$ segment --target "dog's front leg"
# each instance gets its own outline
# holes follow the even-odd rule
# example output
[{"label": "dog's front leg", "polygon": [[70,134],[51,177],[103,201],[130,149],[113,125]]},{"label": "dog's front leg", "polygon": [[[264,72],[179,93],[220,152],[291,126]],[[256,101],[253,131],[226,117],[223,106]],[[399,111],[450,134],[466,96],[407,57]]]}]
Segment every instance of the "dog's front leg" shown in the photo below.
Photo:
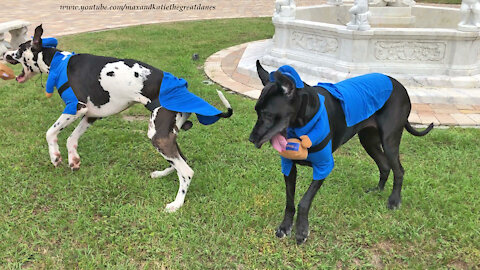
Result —
[{"label": "dog's front leg", "polygon": [[286,188],[286,206],[283,221],[277,229],[276,234],[277,237],[282,238],[291,233],[293,223],[293,219],[295,214],[295,205],[294,201],[295,195],[296,179],[297,173],[296,166],[294,163],[289,176],[284,175],[284,177]]},{"label": "dog's front leg", "polygon": [[308,216],[312,201],[317,192],[322,185],[325,180],[313,180],[307,191],[301,200],[298,206],[298,212],[296,224],[296,238],[297,244],[301,244],[305,242],[309,234],[309,227]]},{"label": "dog's front leg", "polygon": [[80,159],[79,155],[77,151],[78,145],[78,141],[79,139],[97,118],[93,118],[84,116],[78,125],[72,133],[67,140],[68,159],[68,163],[72,171],[77,171],[80,167]]},{"label": "dog's front leg", "polygon": [[49,153],[52,164],[56,167],[60,164],[62,160],[58,144],[58,140],[57,136],[62,130],[73,122],[81,116],[80,114],[74,115],[66,114],[62,114],[57,120],[49,129],[46,133],[46,138],[48,145],[49,149]]}]

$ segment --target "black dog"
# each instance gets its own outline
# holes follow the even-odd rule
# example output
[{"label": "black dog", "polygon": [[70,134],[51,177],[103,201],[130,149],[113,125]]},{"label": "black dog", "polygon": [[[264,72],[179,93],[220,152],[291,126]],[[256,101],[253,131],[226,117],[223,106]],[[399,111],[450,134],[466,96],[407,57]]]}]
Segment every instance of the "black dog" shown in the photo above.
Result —
[{"label": "black dog", "polygon": [[[306,85],[301,89],[296,88],[295,83],[288,77],[278,71],[274,75],[274,82],[270,82],[269,73],[257,62],[257,72],[264,86],[262,93],[255,108],[258,118],[249,139],[258,148],[277,134],[284,133],[287,127],[301,127],[311,115],[315,113],[312,100],[305,100],[307,92],[320,93],[325,99],[324,104],[327,112],[333,153],[341,145],[358,133],[361,144],[378,166],[380,173],[380,179],[377,187],[371,190],[383,190],[390,171],[393,170],[394,178],[393,190],[388,200],[388,208],[393,209],[399,207],[401,202],[401,193],[404,171],[399,159],[399,147],[403,129],[416,136],[425,136],[433,127],[433,123],[425,130],[421,132],[415,130],[408,121],[411,108],[410,99],[404,86],[394,79],[389,77],[393,87],[390,97],[381,108],[368,118],[355,125],[348,127],[346,123],[344,112],[340,103],[331,93],[321,87],[313,87]],[[296,180],[296,164],[311,166],[310,162],[303,160],[295,160],[289,176],[284,176],[286,187],[286,205],[284,218],[276,232],[276,236],[281,238],[291,233],[295,209],[294,200]],[[296,238],[298,244],[303,243],[307,238],[309,231],[308,215],[312,200],[323,183],[323,179],[313,181],[298,205],[297,227]]]},{"label": "black dog", "polygon": [[[191,113],[183,111],[170,110],[160,105],[159,96],[161,87],[165,82],[165,78],[173,78],[170,74],[142,62],[130,59],[123,59],[85,54],[72,55],[52,47],[42,47],[42,39],[43,29],[41,25],[35,29],[33,40],[21,44],[18,50],[6,52],[4,58],[11,64],[22,64],[24,70],[16,77],[19,83],[25,82],[37,74],[49,74],[49,80],[52,73],[52,63],[57,56],[64,57],[72,56],[65,68],[68,81],[58,88],[59,94],[64,93],[71,88],[78,101],[78,105],[73,106],[73,113],[63,113],[47,132],[46,137],[49,149],[50,160],[56,168],[62,161],[57,138],[58,134],[77,119],[81,119],[79,124],[67,140],[68,162],[72,170],[78,170],[80,166],[80,157],[77,151],[79,137],[99,118],[106,117],[121,112],[136,103],[142,103],[152,112],[149,124],[148,136],[154,146],[171,165],[162,171],[151,172],[151,178],[163,177],[177,170],[179,181],[179,187],[175,201],[167,205],[165,211],[174,212],[182,206],[194,172],[187,163],[176,141],[177,135],[180,129],[187,130],[193,125],[188,119]],[[228,118],[234,112],[222,93],[218,91],[219,96],[228,111],[214,115],[219,118]],[[47,90],[49,84],[47,80]]]}]

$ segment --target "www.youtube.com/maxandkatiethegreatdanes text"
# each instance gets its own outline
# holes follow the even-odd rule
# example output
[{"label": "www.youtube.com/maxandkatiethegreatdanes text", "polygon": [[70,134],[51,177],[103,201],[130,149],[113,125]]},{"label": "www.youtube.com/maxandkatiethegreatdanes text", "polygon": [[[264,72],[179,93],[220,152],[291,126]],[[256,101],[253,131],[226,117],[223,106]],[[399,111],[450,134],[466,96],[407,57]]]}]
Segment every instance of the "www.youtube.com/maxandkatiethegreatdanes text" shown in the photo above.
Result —
[{"label": "www.youtube.com/maxandkatiethegreatdanes text", "polygon": [[217,8],[214,6],[198,4],[187,5],[167,4],[154,4],[140,5],[124,4],[120,5],[94,4],[88,5],[60,5],[59,8],[62,11],[77,11],[81,12],[86,11],[176,11],[180,12],[187,11],[212,11]]}]

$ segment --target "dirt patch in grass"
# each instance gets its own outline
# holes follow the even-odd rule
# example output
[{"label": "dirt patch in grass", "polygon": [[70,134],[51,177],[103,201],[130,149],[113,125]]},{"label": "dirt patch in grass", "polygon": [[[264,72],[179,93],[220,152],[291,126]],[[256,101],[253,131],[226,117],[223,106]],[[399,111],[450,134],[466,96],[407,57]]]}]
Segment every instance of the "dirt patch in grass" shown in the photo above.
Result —
[{"label": "dirt patch in grass", "polygon": [[138,121],[145,121],[149,119],[149,117],[140,115],[124,115],[123,114],[122,119],[129,122]]}]

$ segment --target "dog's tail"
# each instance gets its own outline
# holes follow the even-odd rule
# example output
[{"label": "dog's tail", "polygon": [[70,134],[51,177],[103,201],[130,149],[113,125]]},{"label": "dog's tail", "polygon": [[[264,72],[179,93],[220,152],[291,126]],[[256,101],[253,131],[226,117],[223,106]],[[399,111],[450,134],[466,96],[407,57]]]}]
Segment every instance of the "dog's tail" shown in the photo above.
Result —
[{"label": "dog's tail", "polygon": [[217,90],[218,95],[225,107],[226,106],[228,110],[229,111],[221,113],[216,116],[218,116],[222,118],[228,118],[233,115],[233,110],[229,102],[225,97],[221,91]]},{"label": "dog's tail", "polygon": [[407,120],[407,123],[405,125],[406,130],[410,133],[415,136],[424,136],[430,132],[433,129],[434,125],[432,122],[426,129],[422,131],[418,131],[414,128],[411,125]]}]

